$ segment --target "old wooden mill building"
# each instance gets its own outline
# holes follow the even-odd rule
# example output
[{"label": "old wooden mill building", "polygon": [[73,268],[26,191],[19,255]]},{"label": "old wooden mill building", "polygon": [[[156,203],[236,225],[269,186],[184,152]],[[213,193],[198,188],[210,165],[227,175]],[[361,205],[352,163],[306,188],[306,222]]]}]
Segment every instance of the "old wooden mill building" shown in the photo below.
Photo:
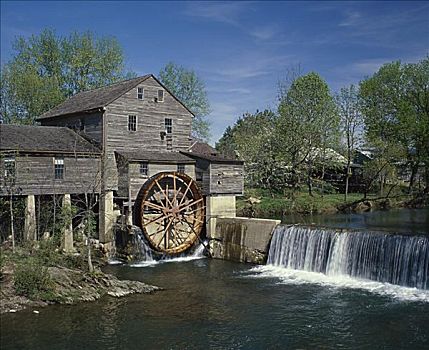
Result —
[{"label": "old wooden mill building", "polygon": [[[19,189],[19,195],[25,197],[26,207],[24,236],[28,239],[38,239],[36,229],[36,197],[46,195],[60,195],[64,204],[70,204],[77,195],[96,194],[99,210],[98,220],[99,240],[108,247],[113,245],[115,235],[115,224],[120,220],[140,226],[150,245],[156,250],[169,254],[181,252],[192,246],[206,229],[208,235],[213,228],[210,220],[217,216],[235,216],[235,196],[243,194],[243,161],[224,158],[211,147],[191,137],[192,112],[151,74],[101,88],[79,93],[37,118],[41,126],[0,125],[1,181],[0,196],[10,195],[12,190],[8,180],[13,176],[13,187]],[[68,226],[65,230],[65,250],[73,250],[73,228]]]}]

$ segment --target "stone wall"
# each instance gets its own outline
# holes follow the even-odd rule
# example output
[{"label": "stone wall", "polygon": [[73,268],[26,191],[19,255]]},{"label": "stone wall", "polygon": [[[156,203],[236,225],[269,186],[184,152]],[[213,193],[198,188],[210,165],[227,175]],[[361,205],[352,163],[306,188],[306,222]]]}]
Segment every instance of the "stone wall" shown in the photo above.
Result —
[{"label": "stone wall", "polygon": [[246,262],[258,264],[265,264],[273,229],[280,223],[280,220],[276,220],[234,217],[217,217],[215,225],[215,230],[211,232],[209,238],[212,257],[215,258],[241,262]]}]

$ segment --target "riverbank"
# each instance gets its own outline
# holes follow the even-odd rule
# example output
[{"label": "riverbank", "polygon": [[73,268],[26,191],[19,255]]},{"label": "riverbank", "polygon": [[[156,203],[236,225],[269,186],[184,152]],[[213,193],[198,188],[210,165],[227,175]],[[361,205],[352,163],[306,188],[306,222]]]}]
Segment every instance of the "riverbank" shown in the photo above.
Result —
[{"label": "riverbank", "polygon": [[312,214],[358,213],[373,210],[400,208],[417,208],[427,206],[429,202],[428,196],[397,195],[389,198],[381,197],[374,195],[370,195],[365,198],[359,193],[352,193],[348,195],[347,201],[344,200],[344,194],[325,194],[322,196],[318,194],[311,196],[306,192],[297,192],[294,199],[290,196],[279,193],[272,194],[267,191],[259,189],[247,189],[244,197],[237,200],[237,216],[268,218],[281,218],[286,215],[295,214],[307,215]]},{"label": "riverbank", "polygon": [[94,270],[89,273],[87,260],[84,254],[64,255],[60,250],[54,251],[51,246],[46,247],[46,243],[42,243],[42,246],[18,247],[14,252],[4,244],[1,253],[0,300],[0,313],[16,312],[28,308],[38,308],[53,304],[74,304],[80,302],[97,300],[104,296],[120,297],[137,293],[152,293],[160,289],[160,288],[138,281],[120,280],[116,277],[102,272],[100,268],[103,264],[103,260],[95,259],[94,264]]}]

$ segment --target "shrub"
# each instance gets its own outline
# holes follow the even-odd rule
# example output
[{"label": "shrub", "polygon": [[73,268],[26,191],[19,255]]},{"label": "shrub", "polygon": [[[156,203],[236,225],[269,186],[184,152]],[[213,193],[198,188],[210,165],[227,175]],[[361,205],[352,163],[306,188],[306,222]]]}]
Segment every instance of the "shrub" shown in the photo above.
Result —
[{"label": "shrub", "polygon": [[32,298],[38,295],[43,292],[46,292],[50,290],[52,285],[51,280],[47,268],[43,266],[39,260],[30,258],[26,259],[16,266],[14,277],[14,287],[17,293],[17,294],[26,296]]}]

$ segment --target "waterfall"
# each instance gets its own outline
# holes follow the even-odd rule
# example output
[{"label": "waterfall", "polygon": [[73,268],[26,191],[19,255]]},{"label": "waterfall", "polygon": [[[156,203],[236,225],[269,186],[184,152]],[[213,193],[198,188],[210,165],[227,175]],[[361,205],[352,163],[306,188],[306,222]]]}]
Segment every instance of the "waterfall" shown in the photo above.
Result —
[{"label": "waterfall", "polygon": [[377,232],[342,231],[338,230],[293,226],[279,226],[274,230],[268,257],[268,264],[283,267],[290,269],[317,272],[330,276],[348,276],[421,289],[429,289],[429,237],[423,236],[411,236]]},{"label": "waterfall", "polygon": [[138,257],[140,261],[142,261],[151,262],[155,260],[153,256],[153,253],[151,248],[148,244],[143,236],[143,234],[140,230],[135,236],[136,237],[135,242],[138,253]]}]

